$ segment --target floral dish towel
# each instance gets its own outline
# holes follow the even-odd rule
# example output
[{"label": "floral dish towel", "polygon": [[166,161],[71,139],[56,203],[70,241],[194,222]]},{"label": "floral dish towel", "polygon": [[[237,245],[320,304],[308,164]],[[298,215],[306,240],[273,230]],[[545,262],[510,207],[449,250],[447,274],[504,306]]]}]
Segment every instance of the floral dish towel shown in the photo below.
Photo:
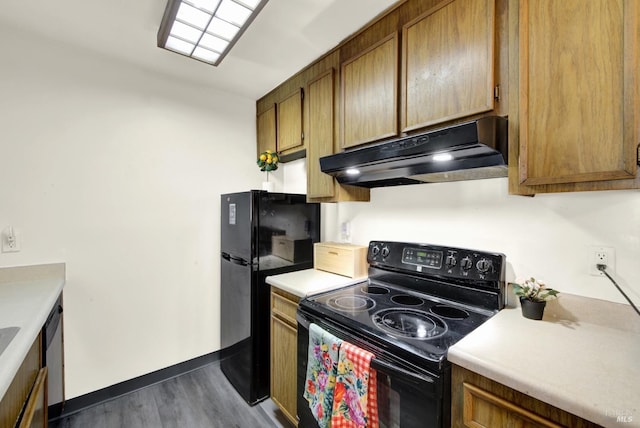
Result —
[{"label": "floral dish towel", "polygon": [[309,402],[309,406],[320,428],[327,428],[331,426],[331,416],[339,351],[342,341],[312,322],[309,328],[308,363],[303,397]]},{"label": "floral dish towel", "polygon": [[374,355],[369,352],[347,342],[343,342],[340,348],[331,422],[331,428],[378,428],[377,387],[377,372],[369,366]]}]

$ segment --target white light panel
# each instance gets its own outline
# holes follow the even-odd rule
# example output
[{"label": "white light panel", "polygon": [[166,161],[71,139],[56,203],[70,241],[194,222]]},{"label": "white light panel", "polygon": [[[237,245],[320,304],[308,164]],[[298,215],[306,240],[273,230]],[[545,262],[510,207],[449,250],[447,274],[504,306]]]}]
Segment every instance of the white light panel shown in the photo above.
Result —
[{"label": "white light panel", "polygon": [[229,44],[229,42],[225,40],[215,36],[205,33],[202,38],[199,45],[201,46],[219,53],[223,52]]},{"label": "white light panel", "polygon": [[216,16],[225,21],[241,26],[245,23],[251,14],[252,11],[249,9],[232,0],[223,0],[220,5],[216,13]]},{"label": "white light panel", "polygon": [[214,17],[208,27],[206,32],[216,35],[229,41],[233,39],[240,29],[240,27],[229,23],[218,18]]},{"label": "white light panel", "polygon": [[191,55],[195,45],[182,40],[172,36],[167,39],[166,47],[171,50],[187,55]]},{"label": "white light panel", "polygon": [[181,4],[177,14],[176,19],[183,22],[191,25],[202,30],[206,28],[211,18],[211,14],[205,12],[187,4],[183,2]]},{"label": "white light panel", "polygon": [[175,21],[172,27],[170,34],[175,37],[196,44],[202,36],[202,31],[189,25],[183,23],[179,21]]},{"label": "white light panel", "polygon": [[212,14],[214,13],[217,7],[220,2],[220,0],[187,0],[187,4],[188,3],[197,8],[200,9],[204,10]]},{"label": "white light panel", "polygon": [[[224,56],[242,32],[245,24],[252,19],[252,15],[269,0],[183,0],[176,4],[177,0],[170,0],[167,9],[177,7],[175,14],[175,21],[171,23],[163,22],[161,26],[161,31],[167,38],[163,46],[159,40],[159,46],[215,65]],[[168,34],[162,30],[170,24],[170,30]]]},{"label": "white light panel", "polygon": [[219,58],[220,54],[221,53],[214,52],[210,50],[201,47],[197,47],[194,51],[192,55],[194,57],[206,62],[213,63]]}]

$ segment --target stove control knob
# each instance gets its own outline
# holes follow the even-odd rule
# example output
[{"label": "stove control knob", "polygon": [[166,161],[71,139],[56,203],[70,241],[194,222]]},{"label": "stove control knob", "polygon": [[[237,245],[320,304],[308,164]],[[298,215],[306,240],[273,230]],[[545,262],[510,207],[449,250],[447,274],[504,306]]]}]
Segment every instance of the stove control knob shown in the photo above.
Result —
[{"label": "stove control knob", "polygon": [[446,263],[447,267],[455,267],[457,263],[457,260],[455,256],[451,254],[446,257]]},{"label": "stove control knob", "polygon": [[482,258],[477,262],[476,266],[479,272],[484,273],[488,272],[492,267],[492,262],[486,258]]},{"label": "stove control knob", "polygon": [[383,258],[385,258],[389,255],[390,251],[389,247],[385,246],[382,249],[381,253]]},{"label": "stove control knob", "polygon": [[380,246],[379,248],[376,244],[375,246],[373,246],[371,251],[373,256],[375,257],[376,256],[380,253]]},{"label": "stove control knob", "polygon": [[471,258],[467,256],[461,260],[461,268],[464,270],[470,270],[473,264]]}]

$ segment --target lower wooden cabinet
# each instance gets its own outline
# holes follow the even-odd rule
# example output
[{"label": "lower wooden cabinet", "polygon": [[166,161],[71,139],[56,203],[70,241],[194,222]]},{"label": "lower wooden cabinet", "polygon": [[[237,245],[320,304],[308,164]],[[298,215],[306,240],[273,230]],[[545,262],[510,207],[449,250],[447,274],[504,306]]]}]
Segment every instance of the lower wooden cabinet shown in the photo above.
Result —
[{"label": "lower wooden cabinet", "polygon": [[48,374],[47,367],[43,367],[39,371],[27,402],[25,408],[22,418],[19,425],[19,428],[34,428],[38,427],[42,428],[47,426],[47,386]]},{"label": "lower wooden cabinet", "polygon": [[272,401],[278,406],[290,422],[296,426],[298,425],[296,406],[297,396],[297,331],[296,314],[299,298],[276,287],[272,287],[271,299],[271,389],[270,393]]},{"label": "lower wooden cabinet", "polygon": [[474,428],[515,427],[523,428],[556,427],[572,427],[577,428],[598,427],[598,425],[533,398],[464,368],[454,365],[452,371],[452,427],[457,428],[463,427]]},{"label": "lower wooden cabinet", "polygon": [[0,403],[0,428],[47,427],[47,403],[46,399],[47,369],[42,367],[42,336],[38,335],[23,361]]}]

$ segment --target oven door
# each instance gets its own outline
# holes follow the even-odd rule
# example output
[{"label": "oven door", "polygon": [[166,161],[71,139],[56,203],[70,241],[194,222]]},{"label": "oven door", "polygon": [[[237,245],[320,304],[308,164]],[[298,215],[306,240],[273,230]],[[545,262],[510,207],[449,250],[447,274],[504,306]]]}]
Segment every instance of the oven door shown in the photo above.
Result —
[{"label": "oven door", "polygon": [[449,421],[447,400],[442,399],[448,392],[448,371],[437,375],[413,368],[389,357],[388,351],[381,350],[362,338],[350,333],[343,327],[326,320],[322,320],[302,310],[298,310],[297,317],[298,324],[297,367],[297,409],[300,427],[309,428],[318,428],[318,425],[303,394],[307,369],[309,324],[313,322],[341,339],[372,352],[375,356],[370,365],[377,371],[377,399],[380,428],[401,428],[434,427],[439,428],[448,426]]}]

